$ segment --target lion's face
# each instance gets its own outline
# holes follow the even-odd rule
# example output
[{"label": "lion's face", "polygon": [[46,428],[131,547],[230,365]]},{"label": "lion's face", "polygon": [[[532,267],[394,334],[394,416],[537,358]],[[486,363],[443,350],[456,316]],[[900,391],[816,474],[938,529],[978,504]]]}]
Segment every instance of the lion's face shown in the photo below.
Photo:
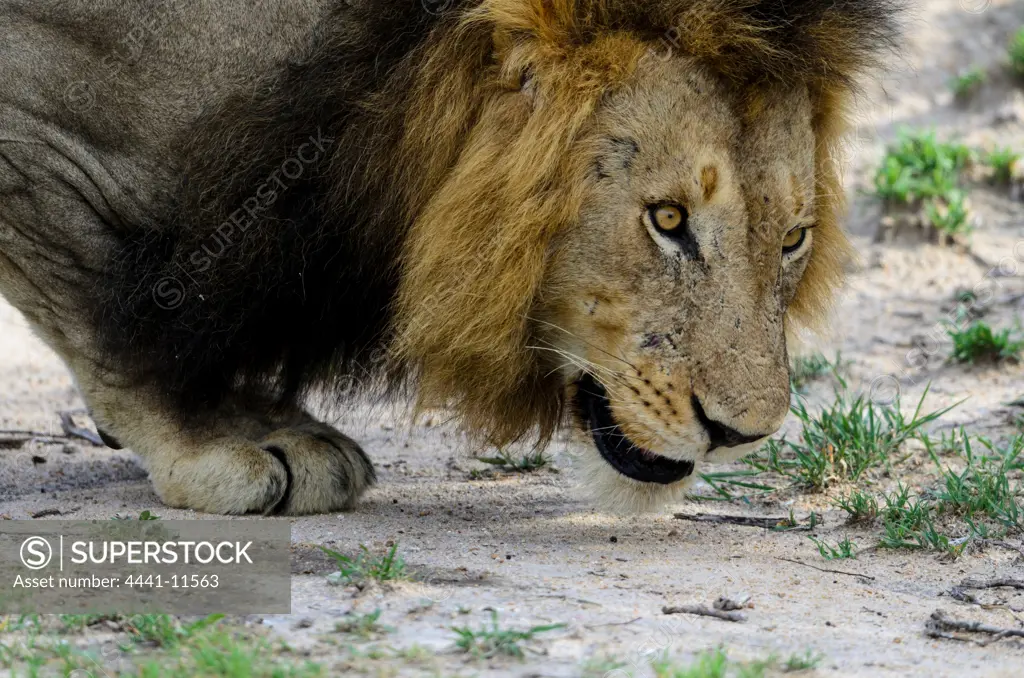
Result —
[{"label": "lion's face", "polygon": [[[435,48],[437,56],[477,52],[477,62],[429,61],[416,94],[420,103],[405,124],[408,157],[418,158],[407,208],[415,217],[403,246],[396,328],[396,353],[415,373],[421,405],[449,406],[479,439],[498,446],[537,432],[546,441],[560,424],[573,420],[588,441],[589,484],[604,505],[647,509],[672,498],[703,460],[722,461],[739,457],[781,426],[789,405],[786,335],[790,320],[803,326],[822,325],[851,253],[839,223],[842,201],[837,148],[852,78],[871,60],[872,43],[857,26],[874,26],[886,36],[872,3],[810,3],[814,13],[793,12],[787,2],[774,29],[766,30],[761,3],[733,5],[670,0],[635,15],[635,3],[543,3],[526,0],[484,0],[461,30]],[[657,36],[674,35],[670,51]]]},{"label": "lion's face", "polygon": [[601,471],[606,480],[644,482],[647,495],[688,478],[699,460],[729,460],[741,456],[779,428],[789,408],[789,387],[784,318],[814,246],[815,206],[815,140],[810,99],[805,88],[735,102],[721,84],[686,60],[644,59],[629,83],[605,98],[577,152],[588,159],[580,167],[586,187],[579,220],[553,247],[536,314],[539,350],[547,350],[558,365],[582,426],[606,464]]}]

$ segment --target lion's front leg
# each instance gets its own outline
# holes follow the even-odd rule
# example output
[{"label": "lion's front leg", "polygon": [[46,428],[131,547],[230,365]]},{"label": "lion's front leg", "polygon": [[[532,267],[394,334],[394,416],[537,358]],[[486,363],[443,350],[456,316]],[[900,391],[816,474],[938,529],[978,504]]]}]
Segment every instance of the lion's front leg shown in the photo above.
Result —
[{"label": "lion's front leg", "polygon": [[176,414],[144,389],[82,385],[97,423],[107,439],[135,451],[143,457],[158,496],[169,505],[213,513],[234,514],[257,513],[303,514],[328,512],[351,507],[375,479],[374,468],[359,446],[345,435],[297,409],[285,415],[268,415],[269,408],[256,404],[229,403],[210,414],[196,417]]}]

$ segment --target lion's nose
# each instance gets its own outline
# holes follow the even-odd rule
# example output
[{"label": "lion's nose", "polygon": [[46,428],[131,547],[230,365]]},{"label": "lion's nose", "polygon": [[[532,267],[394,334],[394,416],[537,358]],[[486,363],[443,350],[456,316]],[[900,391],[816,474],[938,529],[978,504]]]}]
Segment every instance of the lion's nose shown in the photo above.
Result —
[{"label": "lion's nose", "polygon": [[694,395],[691,399],[693,409],[697,418],[707,431],[710,438],[710,446],[709,451],[720,447],[734,447],[756,441],[771,433],[765,433],[750,435],[744,434],[737,430],[709,418],[705,412],[698,398]]}]

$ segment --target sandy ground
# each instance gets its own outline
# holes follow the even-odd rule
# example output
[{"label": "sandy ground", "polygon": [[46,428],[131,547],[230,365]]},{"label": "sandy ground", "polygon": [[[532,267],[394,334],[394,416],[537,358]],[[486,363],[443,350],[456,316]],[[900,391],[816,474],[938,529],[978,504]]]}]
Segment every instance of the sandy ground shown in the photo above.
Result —
[{"label": "sandy ground", "polygon": [[[988,591],[984,599],[1011,603],[991,610],[955,601],[947,592],[966,576],[1022,575],[1024,559],[1005,549],[974,549],[954,562],[928,553],[868,550],[855,560],[825,562],[803,532],[772,533],[763,529],[677,520],[673,513],[713,512],[754,515],[823,512],[825,521],[813,534],[832,543],[847,535],[864,548],[876,543],[877,531],[848,527],[824,497],[783,492],[753,504],[686,501],[653,515],[622,517],[592,510],[573,470],[574,447],[562,441],[554,446],[555,468],[524,475],[470,473],[486,467],[472,459],[458,431],[425,422],[410,426],[388,409],[357,407],[336,419],[341,428],[361,441],[376,462],[381,482],[352,513],[291,519],[296,556],[292,616],[267,616],[262,623],[335,673],[550,676],[582,676],[586,662],[609,655],[627,665],[607,676],[651,675],[646,659],[664,652],[682,659],[720,645],[739,661],[814,651],[825,657],[811,675],[904,676],[1020,676],[1024,670],[1024,641],[1006,640],[984,647],[925,637],[924,623],[935,609],[1004,627],[1017,624],[1010,609],[1024,610],[1024,597]],[[988,321],[999,328],[1023,317],[1024,268],[993,274],[989,268],[1024,242],[1024,205],[995,189],[978,188],[971,194],[978,224],[970,254],[901,236],[891,243],[876,243],[881,209],[865,193],[885,143],[904,125],[933,128],[977,146],[1010,145],[1024,149],[1024,88],[1005,75],[1005,46],[1010,32],[1024,23],[1024,3],[993,0],[931,0],[914,4],[906,50],[888,72],[867,83],[849,150],[850,227],[863,258],[842,298],[832,336],[814,344],[830,353],[841,350],[853,390],[903,391],[905,403],[916,400],[930,381],[930,408],[966,401],[939,421],[939,429],[965,424],[972,432],[997,437],[1013,434],[1013,418],[1022,411],[1006,404],[1024,392],[1024,366],[963,367],[944,364],[945,347],[931,345],[956,288],[981,286],[992,293]],[[134,456],[81,442],[65,443],[36,438],[22,446],[0,443],[0,512],[3,518],[107,518],[150,510],[165,518],[209,517],[162,507]],[[0,429],[61,434],[58,413],[84,408],[66,368],[30,332],[19,314],[0,300]],[[395,540],[419,581],[365,590],[328,586],[323,573],[331,570],[312,545],[353,553],[361,543],[378,552]],[[507,627],[562,622],[568,627],[539,637],[523,662],[503,659],[476,663],[452,652],[452,625],[482,624],[494,609]],[[340,615],[379,609],[391,632],[377,641],[398,649],[420,644],[436,655],[421,661],[356,657],[332,630]],[[751,596],[745,623],[661,613],[662,605],[710,602],[720,595]],[[951,75],[971,65],[986,69],[989,81],[967,106],[955,105],[947,85]],[[921,345],[932,354],[925,366],[908,366],[908,353]],[[812,398],[830,394],[828,383],[814,386]],[[810,566],[856,572],[863,577],[819,571]]]}]

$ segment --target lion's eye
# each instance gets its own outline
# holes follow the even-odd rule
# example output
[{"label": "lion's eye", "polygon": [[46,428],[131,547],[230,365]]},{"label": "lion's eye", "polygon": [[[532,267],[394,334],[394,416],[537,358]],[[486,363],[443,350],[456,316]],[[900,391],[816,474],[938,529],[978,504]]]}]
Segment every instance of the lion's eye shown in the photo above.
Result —
[{"label": "lion's eye", "polygon": [[670,233],[685,225],[687,217],[687,213],[684,207],[673,204],[662,204],[658,205],[653,205],[648,208],[652,224],[659,230],[663,232]]},{"label": "lion's eye", "polygon": [[805,227],[792,230],[784,237],[782,250],[784,254],[790,254],[799,249],[804,242],[808,229]]}]

